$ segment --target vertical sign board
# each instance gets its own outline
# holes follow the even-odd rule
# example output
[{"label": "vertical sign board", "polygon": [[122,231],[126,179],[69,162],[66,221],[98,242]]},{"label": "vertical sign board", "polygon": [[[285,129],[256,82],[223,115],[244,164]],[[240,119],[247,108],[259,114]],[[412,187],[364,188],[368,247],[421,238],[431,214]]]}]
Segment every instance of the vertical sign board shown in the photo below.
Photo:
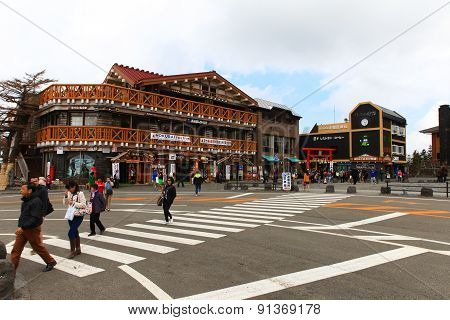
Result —
[{"label": "vertical sign board", "polygon": [[290,191],[291,189],[291,173],[289,172],[283,172],[282,175],[282,187],[284,191]]},{"label": "vertical sign board", "polygon": [[169,176],[173,177],[175,175],[176,171],[176,165],[175,163],[171,163],[170,166],[170,171]]},{"label": "vertical sign board", "polygon": [[330,172],[334,172],[334,166],[333,161],[330,161],[329,164],[329,168]]},{"label": "vertical sign board", "polygon": [[115,177],[116,177],[116,171],[117,173],[117,178],[120,179],[120,175],[119,164],[118,162],[114,162],[116,163],[112,163],[112,176]]},{"label": "vertical sign board", "polygon": [[231,180],[231,167],[230,165],[226,165],[226,180]]},{"label": "vertical sign board", "polygon": [[238,173],[239,179],[241,179],[242,181],[243,175],[243,165],[238,165]]}]

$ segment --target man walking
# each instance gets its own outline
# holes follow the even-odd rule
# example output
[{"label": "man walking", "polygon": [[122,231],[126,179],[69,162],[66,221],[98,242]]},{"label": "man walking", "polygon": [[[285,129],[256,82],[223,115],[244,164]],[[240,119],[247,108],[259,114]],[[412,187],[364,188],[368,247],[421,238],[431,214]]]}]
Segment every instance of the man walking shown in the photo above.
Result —
[{"label": "man walking", "polygon": [[43,217],[42,202],[36,193],[36,186],[32,183],[22,185],[21,190],[22,199],[21,212],[18,223],[18,227],[15,233],[16,235],[16,239],[11,254],[11,260],[16,270],[17,270],[22,252],[27,242],[29,242],[32,248],[44,261],[46,265],[43,272],[51,271],[57,263],[53,257],[49,253],[42,241],[42,235],[41,226],[43,222]]},{"label": "man walking", "polygon": [[203,177],[200,172],[201,171],[197,171],[193,178],[193,183],[195,186],[195,196],[198,196],[201,190],[201,186],[203,182]]}]

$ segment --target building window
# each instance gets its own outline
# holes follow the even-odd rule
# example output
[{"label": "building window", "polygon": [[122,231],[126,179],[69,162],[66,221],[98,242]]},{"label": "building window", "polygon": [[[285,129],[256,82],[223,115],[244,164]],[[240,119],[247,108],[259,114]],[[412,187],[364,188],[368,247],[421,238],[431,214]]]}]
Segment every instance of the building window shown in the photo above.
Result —
[{"label": "building window", "polygon": [[83,114],[81,113],[71,113],[70,116],[70,125],[73,126],[83,126]]},{"label": "building window", "polygon": [[267,153],[271,153],[272,152],[270,144],[270,136],[268,135],[263,135],[262,141],[263,151],[263,152]]},{"label": "building window", "polygon": [[404,155],[404,146],[392,145],[392,154],[403,155]]},{"label": "building window", "polygon": [[87,126],[93,126],[97,125],[97,122],[98,114],[92,113],[85,113],[84,125]]}]

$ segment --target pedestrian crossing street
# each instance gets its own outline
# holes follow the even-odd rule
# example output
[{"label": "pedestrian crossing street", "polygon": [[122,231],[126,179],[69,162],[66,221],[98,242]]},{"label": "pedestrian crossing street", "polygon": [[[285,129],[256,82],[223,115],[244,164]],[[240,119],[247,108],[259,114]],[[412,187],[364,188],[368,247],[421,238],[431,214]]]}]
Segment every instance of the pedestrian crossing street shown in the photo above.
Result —
[{"label": "pedestrian crossing street", "polygon": [[[142,223],[131,223],[121,227],[107,227],[105,234],[88,237],[88,233],[80,233],[80,237],[89,241],[81,246],[82,255],[88,255],[126,265],[147,259],[127,252],[131,247],[133,252],[151,253],[165,254],[180,250],[185,246],[195,246],[210,240],[223,238],[228,235],[292,217],[321,206],[347,198],[350,195],[338,194],[321,194],[299,193],[297,194],[287,194],[269,198],[256,200],[238,204],[194,212],[189,211],[174,215],[174,222],[168,226],[163,220],[152,219]],[[77,261],[77,258],[71,260],[52,254],[57,261],[56,269],[78,277],[84,277],[105,271],[105,269]],[[70,247],[69,240],[53,238],[43,240],[51,253],[53,247],[66,249]],[[30,249],[26,248],[21,258],[42,264],[40,257],[32,254]],[[101,246],[106,245],[115,249],[107,249]],[[128,237],[135,240],[126,239],[122,236]]]}]

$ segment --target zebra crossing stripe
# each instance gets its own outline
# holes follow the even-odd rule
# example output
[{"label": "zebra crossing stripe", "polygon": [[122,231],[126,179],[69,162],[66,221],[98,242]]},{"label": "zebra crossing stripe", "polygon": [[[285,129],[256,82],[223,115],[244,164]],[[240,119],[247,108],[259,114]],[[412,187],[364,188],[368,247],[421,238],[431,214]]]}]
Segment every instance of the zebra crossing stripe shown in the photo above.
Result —
[{"label": "zebra crossing stripe", "polygon": [[[187,227],[191,228],[202,229],[217,231],[230,232],[235,233],[243,231],[245,229],[231,228],[227,227],[215,226],[200,224],[187,223],[179,222],[174,222],[170,225],[173,226]],[[166,224],[164,221],[158,220],[149,220],[148,223],[159,224],[165,225]],[[198,219],[182,219],[182,217],[176,217],[177,220],[196,221]],[[203,220],[198,220],[199,221],[201,222]]]},{"label": "zebra crossing stripe", "polygon": [[[86,254],[99,257],[105,259],[111,260],[123,264],[128,264],[140,261],[145,260],[145,258],[112,250],[105,249],[93,246],[82,244],[81,247],[82,254]],[[43,242],[49,245],[58,247],[63,248],[70,248],[69,241],[60,239],[48,239]]]},{"label": "zebra crossing stripe", "polygon": [[136,231],[124,229],[112,227],[113,228],[108,228],[108,232],[116,233],[124,235],[139,237],[149,239],[163,241],[176,243],[190,245],[196,245],[204,242],[205,241],[191,239],[187,238],[177,237],[145,232]]},{"label": "zebra crossing stripe", "polygon": [[[247,210],[239,208],[237,208],[230,206],[226,206],[228,207],[220,208],[214,208],[210,210],[214,211],[232,212],[245,213],[255,213],[255,211],[251,210]],[[262,211],[258,212],[258,215],[266,215],[270,216],[287,217],[291,217],[295,215],[291,214],[286,214],[271,212],[270,213],[266,212],[260,212]]]},{"label": "zebra crossing stripe", "polygon": [[131,227],[144,229],[151,230],[167,232],[182,234],[192,235],[194,236],[210,238],[220,238],[225,236],[227,235],[221,234],[204,232],[200,231],[187,230],[178,228],[168,227],[163,227],[162,227],[135,223],[126,225],[127,227]]},{"label": "zebra crossing stripe", "polygon": [[[186,217],[184,215],[176,218],[178,220],[182,220],[196,222],[201,222],[211,224],[228,225],[232,226],[245,227],[252,228],[257,227],[260,225],[254,224],[245,223],[231,222],[214,220],[206,219],[202,219]],[[205,217],[209,218],[209,216],[203,216],[201,217]]]},{"label": "zebra crossing stripe", "polygon": [[291,203],[286,203],[266,202],[256,202],[254,203],[246,203],[236,204],[236,206],[260,206],[277,208],[277,207],[281,208],[288,207],[293,207],[298,209],[311,208],[317,208],[324,204],[304,203],[297,203],[299,204]]},{"label": "zebra crossing stripe", "polygon": [[284,208],[279,207],[278,209],[274,208],[272,208],[262,205],[258,206],[254,205],[244,205],[246,206],[240,205],[236,205],[232,208],[237,209],[243,208],[241,209],[246,210],[257,211],[276,212],[280,212],[284,213],[288,212],[295,213],[302,213],[306,210],[310,210],[313,208],[305,207],[296,207],[298,208],[282,207]]},{"label": "zebra crossing stripe", "polygon": [[234,216],[239,217],[245,217],[267,219],[280,220],[284,218],[282,217],[265,216],[261,216],[254,214],[243,214],[224,211],[220,212],[214,211],[199,211],[199,213],[211,214],[216,215]]},{"label": "zebra crossing stripe", "polygon": [[[61,271],[81,278],[101,272],[106,270],[88,265],[74,260],[70,260],[62,257],[56,256],[52,254],[52,257],[56,260],[57,264],[54,268]],[[24,248],[21,257],[22,258],[41,264],[45,264],[39,255],[32,255],[31,252],[32,250],[28,248]],[[8,247],[9,249],[8,251],[12,250],[12,247]]]},{"label": "zebra crossing stripe", "polygon": [[185,216],[189,216],[206,218],[211,219],[227,220],[236,221],[250,222],[259,223],[270,223],[274,221],[270,220],[259,220],[253,219],[239,218],[221,217],[212,216],[203,214],[185,214]]},{"label": "zebra crossing stripe", "polygon": [[335,200],[339,200],[344,199],[349,197],[347,196],[314,196],[310,197],[302,196],[278,196],[280,197],[276,197],[276,199],[291,199],[306,200],[310,199],[323,200],[328,200],[330,199]]},{"label": "zebra crossing stripe", "polygon": [[253,203],[265,203],[294,204],[324,204],[333,203],[336,201],[324,200],[300,200],[302,201],[291,199],[281,200],[275,199],[271,199],[269,200],[257,200],[250,202]]},{"label": "zebra crossing stripe", "polygon": [[234,206],[253,207],[262,207],[269,208],[267,207],[280,208],[288,208],[307,209],[316,208],[320,207],[320,205],[308,204],[297,204],[299,205],[291,204],[279,204],[267,202],[263,202],[265,203],[249,203],[237,204]]},{"label": "zebra crossing stripe", "polygon": [[175,248],[147,243],[119,238],[112,237],[101,235],[97,235],[89,237],[87,233],[81,233],[80,236],[82,238],[93,240],[101,242],[113,244],[121,246],[129,247],[138,249],[146,251],[154,252],[164,254],[178,250]]}]

